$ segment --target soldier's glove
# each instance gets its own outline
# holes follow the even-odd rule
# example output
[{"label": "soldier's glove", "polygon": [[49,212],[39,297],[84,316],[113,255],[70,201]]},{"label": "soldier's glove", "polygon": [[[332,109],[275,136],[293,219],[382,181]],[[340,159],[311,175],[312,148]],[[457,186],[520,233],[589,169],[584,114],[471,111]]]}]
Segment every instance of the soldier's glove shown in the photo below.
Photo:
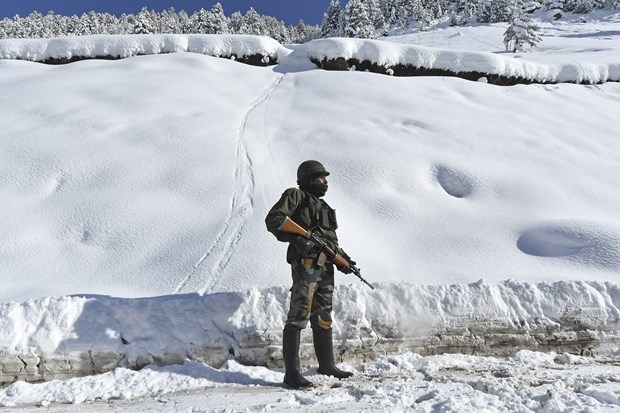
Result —
[{"label": "soldier's glove", "polygon": [[309,240],[301,236],[296,236],[291,242],[297,249],[302,257],[303,258],[308,258],[314,251],[314,247]]}]

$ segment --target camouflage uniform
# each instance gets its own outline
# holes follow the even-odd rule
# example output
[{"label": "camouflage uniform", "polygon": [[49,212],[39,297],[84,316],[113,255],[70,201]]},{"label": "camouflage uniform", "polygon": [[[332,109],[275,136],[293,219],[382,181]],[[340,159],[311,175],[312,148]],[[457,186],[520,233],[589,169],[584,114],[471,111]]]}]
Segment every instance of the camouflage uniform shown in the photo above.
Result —
[{"label": "camouflage uniform", "polygon": [[[328,262],[321,266],[317,265],[317,253],[311,254],[307,257],[302,257],[297,248],[291,244],[287,251],[287,262],[291,263],[293,284],[291,290],[291,301],[290,308],[286,322],[286,328],[295,329],[302,329],[306,327],[309,319],[312,327],[320,327],[328,330],[331,326],[332,298],[334,287],[334,265]],[[345,254],[338,246],[338,240],[336,234],[337,224],[335,211],[324,200],[298,188],[289,188],[282,195],[280,199],[269,212],[266,219],[267,229],[276,236],[279,241],[290,242],[295,236],[278,230],[287,216],[306,229],[319,233],[330,245],[337,252]]]},{"label": "camouflage uniform", "polygon": [[[339,248],[336,234],[337,224],[335,212],[321,197],[325,195],[328,188],[326,176],[330,175],[319,161],[309,160],[301,163],[297,171],[297,182],[300,188],[288,188],[269,212],[265,220],[267,228],[280,241],[290,243],[287,253],[287,261],[291,264],[293,285],[291,289],[291,302],[282,337],[282,348],[285,373],[283,381],[285,385],[296,389],[309,387],[313,384],[300,374],[299,350],[300,346],[300,332],[311,322],[315,352],[319,366],[316,371],[320,374],[333,376],[341,379],[351,377],[352,373],[337,369],[334,360],[331,323],[332,299],[334,288],[334,265],[323,260],[324,255],[313,250],[312,246],[305,237],[284,232],[279,229],[288,217],[300,226],[324,238],[330,248],[353,264],[349,257]],[[349,267],[338,269],[346,273],[351,271]]]}]

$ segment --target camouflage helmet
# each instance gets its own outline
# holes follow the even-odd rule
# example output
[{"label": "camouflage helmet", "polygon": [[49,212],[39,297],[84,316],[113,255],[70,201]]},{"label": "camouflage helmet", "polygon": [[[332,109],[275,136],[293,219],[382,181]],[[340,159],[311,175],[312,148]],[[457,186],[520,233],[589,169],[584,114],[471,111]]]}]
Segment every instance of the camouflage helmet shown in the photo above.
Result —
[{"label": "camouflage helmet", "polygon": [[297,173],[297,183],[300,184],[310,181],[313,177],[321,175],[326,176],[330,174],[324,167],[321,163],[315,160],[308,160],[301,163],[298,168]]}]

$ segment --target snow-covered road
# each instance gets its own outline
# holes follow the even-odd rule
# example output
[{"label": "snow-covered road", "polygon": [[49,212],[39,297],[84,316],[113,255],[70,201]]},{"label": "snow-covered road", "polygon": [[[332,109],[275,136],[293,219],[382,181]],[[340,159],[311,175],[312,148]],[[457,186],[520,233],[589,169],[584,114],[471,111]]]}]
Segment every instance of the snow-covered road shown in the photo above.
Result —
[{"label": "snow-covered road", "polygon": [[150,366],[139,372],[123,369],[101,375],[39,384],[16,383],[0,391],[0,404],[5,412],[40,412],[43,406],[48,413],[69,412],[263,412],[300,411],[309,412],[342,411],[489,412],[501,411],[522,412],[608,412],[620,410],[620,356],[601,358],[581,357],[563,354],[522,351],[509,358],[482,357],[462,355],[446,355],[423,357],[410,353],[394,356],[383,356],[374,361],[355,367],[345,364],[340,367],[356,372],[353,379],[342,381],[318,375],[313,368],[304,373],[318,387],[307,391],[294,391],[281,388],[282,370],[243,366],[230,359],[222,369],[214,369],[203,364],[187,361],[184,365],[161,368]]}]

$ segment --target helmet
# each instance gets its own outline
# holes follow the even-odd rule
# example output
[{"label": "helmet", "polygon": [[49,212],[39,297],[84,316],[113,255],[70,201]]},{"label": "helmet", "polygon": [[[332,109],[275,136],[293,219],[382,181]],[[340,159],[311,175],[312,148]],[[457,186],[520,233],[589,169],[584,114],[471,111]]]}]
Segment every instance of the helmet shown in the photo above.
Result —
[{"label": "helmet", "polygon": [[312,179],[313,177],[321,175],[326,176],[330,174],[324,167],[321,163],[315,160],[308,160],[301,163],[298,168],[297,173],[297,183],[301,184]]}]

